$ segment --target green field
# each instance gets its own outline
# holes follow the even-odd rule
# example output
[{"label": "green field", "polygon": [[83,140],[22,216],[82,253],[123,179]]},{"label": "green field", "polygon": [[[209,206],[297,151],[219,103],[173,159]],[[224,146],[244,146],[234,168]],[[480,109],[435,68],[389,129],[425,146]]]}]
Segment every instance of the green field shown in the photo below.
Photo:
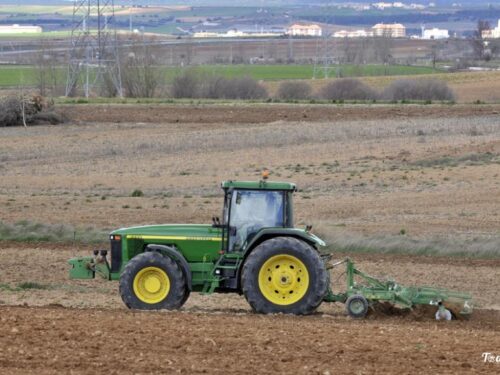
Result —
[{"label": "green field", "polygon": [[31,86],[36,83],[35,69],[31,66],[0,66],[0,86],[3,87]]},{"label": "green field", "polygon": [[[298,79],[311,79],[314,75],[314,65],[208,65],[202,65],[204,66],[192,67],[193,70],[203,73],[208,73],[226,76],[230,78],[242,76],[249,76],[255,79],[269,81],[275,80]],[[338,65],[329,69],[329,77],[333,77],[337,76],[342,77],[379,76],[390,75],[406,75],[429,74],[439,72],[431,67],[391,65],[390,66],[378,65]],[[179,73],[181,68],[167,68],[166,71],[167,78],[172,77]],[[320,70],[316,73],[316,78],[324,78],[324,72]]]},{"label": "green field", "polygon": [[16,40],[24,38],[27,39],[33,39],[38,40],[43,39],[62,38],[66,38],[71,36],[71,30],[62,30],[60,31],[51,31],[39,33],[22,33],[4,34],[0,35],[0,40],[8,41],[14,38]]},{"label": "green field", "polygon": [[28,14],[32,15],[45,14],[52,14],[71,15],[73,9],[72,5],[69,1],[67,6],[45,5],[13,5],[15,4],[0,5],[0,13],[9,14]]},{"label": "green field", "polygon": [[[314,65],[201,65],[186,68],[176,67],[158,67],[164,72],[165,82],[171,82],[174,77],[184,71],[192,70],[200,74],[208,74],[221,75],[229,78],[238,77],[249,76],[257,80],[271,81],[276,80],[299,79],[313,79]],[[392,65],[394,66],[374,65],[339,65],[330,71],[330,77],[335,77],[337,74],[342,77],[383,76],[429,74],[442,72],[430,67],[406,66]],[[37,81],[37,69],[33,66],[19,66],[0,66],[0,87],[35,86]],[[62,66],[57,68],[58,74],[58,81],[62,83],[65,79],[66,67]],[[318,79],[323,78],[323,74],[321,71],[316,74]]]}]

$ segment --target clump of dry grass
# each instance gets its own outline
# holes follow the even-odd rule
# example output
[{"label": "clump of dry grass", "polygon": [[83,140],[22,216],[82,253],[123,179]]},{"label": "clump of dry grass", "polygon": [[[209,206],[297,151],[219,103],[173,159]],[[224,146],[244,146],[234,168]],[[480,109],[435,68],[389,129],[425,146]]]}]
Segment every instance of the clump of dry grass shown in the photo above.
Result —
[{"label": "clump of dry grass", "polygon": [[384,234],[376,236],[365,236],[343,230],[329,230],[320,226],[320,235],[327,243],[327,249],[332,252],[353,253],[371,253],[394,254],[419,255],[444,256],[457,256],[471,258],[500,258],[500,236],[494,235],[470,238],[463,238],[455,236],[451,237],[413,237],[401,234],[397,235]]},{"label": "clump of dry grass", "polygon": [[107,231],[99,230],[92,228],[78,229],[69,225],[61,224],[54,224],[54,225],[31,222],[31,221],[24,220],[12,224],[0,222],[0,240],[8,241],[31,242],[56,242],[69,243],[73,242],[86,243],[98,243],[105,242],[107,238]]}]

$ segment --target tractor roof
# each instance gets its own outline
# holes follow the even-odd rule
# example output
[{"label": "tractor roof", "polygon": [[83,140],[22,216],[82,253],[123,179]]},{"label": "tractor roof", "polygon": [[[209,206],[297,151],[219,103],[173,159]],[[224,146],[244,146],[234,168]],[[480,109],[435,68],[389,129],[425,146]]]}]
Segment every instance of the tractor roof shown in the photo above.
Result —
[{"label": "tractor roof", "polygon": [[221,185],[223,189],[233,188],[238,189],[266,190],[279,190],[296,191],[296,185],[292,183],[284,182],[276,182],[263,180],[259,181],[234,181],[230,180],[228,181],[223,181]]}]

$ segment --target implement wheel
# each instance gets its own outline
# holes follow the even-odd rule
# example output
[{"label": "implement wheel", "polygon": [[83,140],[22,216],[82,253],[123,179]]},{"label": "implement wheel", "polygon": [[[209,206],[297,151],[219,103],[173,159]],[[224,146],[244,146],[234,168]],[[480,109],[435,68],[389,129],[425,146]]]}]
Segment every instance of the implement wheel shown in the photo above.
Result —
[{"label": "implement wheel", "polygon": [[328,281],[327,272],[318,252],[305,242],[292,237],[277,237],[266,241],[257,246],[248,257],[243,267],[241,283],[244,295],[254,311],[261,313],[275,313],[310,314],[317,308],[322,301],[327,291]]},{"label": "implement wheel", "polygon": [[149,310],[166,309],[177,309],[181,307],[189,295],[187,289],[185,280],[181,270],[175,261],[156,252],[146,252],[136,256],[129,261],[121,274],[119,288],[120,294],[126,306],[133,309]]},{"label": "implement wheel", "polygon": [[353,295],[348,298],[345,305],[348,315],[356,319],[364,318],[367,314],[368,310],[368,301],[364,296],[360,295]]}]

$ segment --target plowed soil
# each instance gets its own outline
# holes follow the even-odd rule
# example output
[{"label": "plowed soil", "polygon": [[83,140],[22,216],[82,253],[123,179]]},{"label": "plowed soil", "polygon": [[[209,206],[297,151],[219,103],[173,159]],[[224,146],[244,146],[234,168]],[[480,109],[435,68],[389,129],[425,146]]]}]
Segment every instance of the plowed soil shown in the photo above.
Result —
[{"label": "plowed soil", "polygon": [[[275,315],[268,316],[253,314],[243,296],[228,294],[201,295],[193,292],[183,308],[175,312],[141,312],[127,310],[120,299],[116,282],[100,280],[68,280],[66,259],[72,256],[88,254],[91,248],[76,248],[65,245],[0,243],[0,370],[1,374],[80,374],[237,373],[248,374],[295,373],[299,374],[448,373],[496,373],[500,364],[483,362],[483,352],[495,353],[500,347],[500,319],[498,285],[500,278],[498,261],[452,259],[431,257],[366,255],[358,255],[353,258],[362,270],[379,275],[389,274],[402,283],[415,284],[423,283],[473,291],[478,307],[469,321],[436,322],[432,316],[434,311],[426,309],[392,315],[373,313],[366,319],[359,321],[347,317],[342,305],[324,303],[314,315],[302,317]],[[333,273],[334,289],[342,289],[342,284]],[[336,258],[342,258],[346,254],[335,254]]]},{"label": "plowed soil", "polygon": [[182,105],[146,105],[122,104],[116,105],[110,104],[92,105],[65,105],[60,107],[59,111],[74,122],[99,122],[128,123],[133,122],[156,123],[197,123],[212,124],[235,123],[266,123],[278,121],[299,121],[303,122],[326,121],[374,120],[408,118],[456,117],[490,115],[500,113],[500,104],[476,105],[406,105],[402,106],[386,105],[363,106],[357,105],[333,105],[261,104],[194,105],[190,104]]},{"label": "plowed soil", "polygon": [[495,315],[496,320],[484,323],[468,322],[450,322],[446,323],[405,321],[397,318],[380,321],[353,321],[342,316],[320,314],[307,317],[279,316],[263,316],[247,313],[228,313],[221,311],[204,313],[162,312],[138,312],[95,309],[85,310],[59,308],[1,307],[0,344],[0,367],[3,374],[90,374],[100,373],[117,374],[176,373],[187,374],[210,373],[266,374],[285,373],[303,374],[444,373],[496,373],[500,364],[483,362],[482,354],[499,348],[499,315]]}]

